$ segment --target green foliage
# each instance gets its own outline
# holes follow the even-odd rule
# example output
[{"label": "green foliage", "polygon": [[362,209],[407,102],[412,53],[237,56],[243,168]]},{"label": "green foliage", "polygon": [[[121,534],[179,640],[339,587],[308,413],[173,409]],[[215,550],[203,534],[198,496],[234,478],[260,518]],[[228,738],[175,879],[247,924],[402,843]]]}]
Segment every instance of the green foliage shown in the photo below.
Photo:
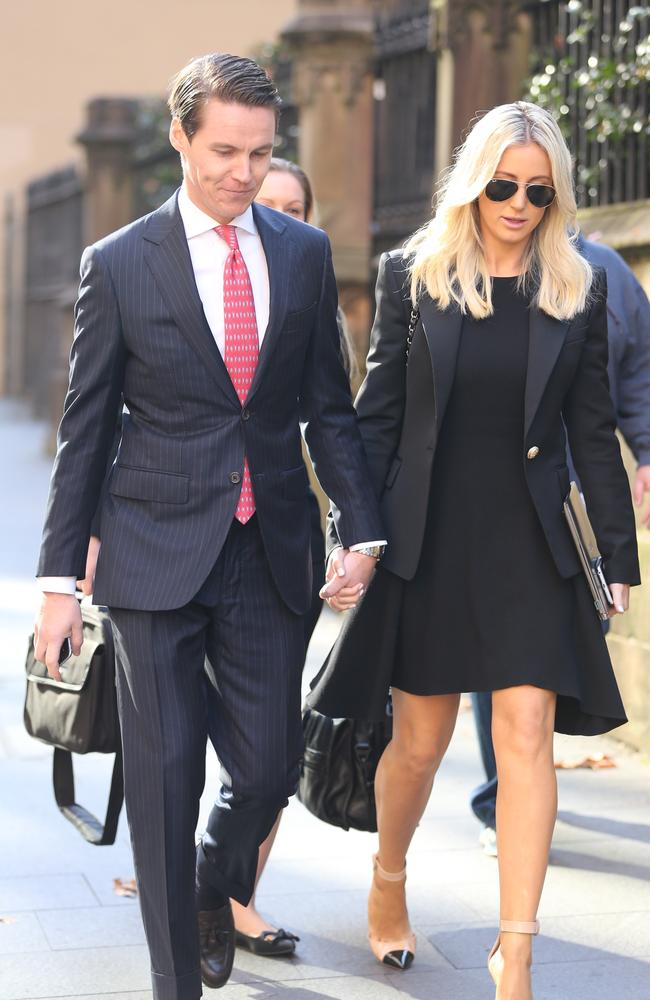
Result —
[{"label": "green foliage", "polygon": [[[581,130],[588,140],[603,144],[607,141],[610,152],[615,154],[630,136],[650,135],[650,121],[642,109],[644,103],[636,99],[639,88],[647,85],[650,78],[650,35],[644,31],[650,12],[649,6],[633,6],[617,27],[615,37],[597,36],[598,26],[596,17],[589,5],[581,0],[571,0],[562,5],[566,21],[574,26],[565,39],[559,36],[555,39],[554,51],[535,53],[536,64],[544,63],[543,69],[534,73],[525,83],[524,99],[547,109],[556,117],[567,141],[576,137],[576,116]],[[578,165],[578,182],[594,195],[594,186],[607,163],[603,158],[594,166]],[[608,55],[598,55],[603,49]]]}]

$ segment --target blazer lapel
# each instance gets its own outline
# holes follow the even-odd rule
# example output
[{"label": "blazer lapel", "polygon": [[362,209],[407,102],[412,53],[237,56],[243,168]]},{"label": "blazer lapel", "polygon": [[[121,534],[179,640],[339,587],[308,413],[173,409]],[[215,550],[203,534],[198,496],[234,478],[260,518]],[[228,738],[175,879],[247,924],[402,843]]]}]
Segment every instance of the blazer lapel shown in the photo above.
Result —
[{"label": "blazer lapel", "polygon": [[177,193],[147,220],[144,233],[145,247],[145,258],[171,315],[182,334],[187,338],[224,394],[239,408],[239,400],[206,319],[196,285],[183,224],[178,208]]},{"label": "blazer lapel", "polygon": [[529,346],[524,413],[524,434],[527,435],[542,398],[543,392],[563,346],[570,321],[561,321],[549,316],[533,306],[530,311],[529,328]]},{"label": "blazer lapel", "polygon": [[442,311],[435,304],[427,294],[420,303],[420,316],[432,359],[435,400],[435,417],[438,430],[442,423],[454,378],[462,323],[462,315],[459,309],[454,306]]},{"label": "blazer lapel", "polygon": [[269,279],[270,293],[269,319],[260,350],[258,362],[252,385],[248,397],[248,401],[256,391],[267,367],[274,346],[281,334],[287,307],[287,299],[291,269],[293,265],[294,243],[286,234],[286,224],[279,213],[273,212],[253,203],[254,218],[259,233],[267,263]]}]

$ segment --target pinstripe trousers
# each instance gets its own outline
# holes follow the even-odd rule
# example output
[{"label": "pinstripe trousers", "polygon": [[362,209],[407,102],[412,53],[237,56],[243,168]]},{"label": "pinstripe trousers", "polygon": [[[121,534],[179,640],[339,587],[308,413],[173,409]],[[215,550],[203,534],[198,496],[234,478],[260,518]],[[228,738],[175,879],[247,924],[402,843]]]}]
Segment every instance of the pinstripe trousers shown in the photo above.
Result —
[{"label": "pinstripe trousers", "polygon": [[[258,849],[297,784],[302,745],[300,683],[304,652],[304,622],[283,603],[272,577],[255,516],[245,527],[234,521],[216,565],[192,602],[178,610],[149,612],[111,608],[118,665],[118,697],[123,739],[126,805],[144,925],[151,959],[155,1000],[196,1000],[201,994],[194,877],[200,888],[247,903],[254,888]],[[208,737],[220,761],[222,783],[197,854],[194,841],[200,799],[205,779],[205,754]],[[204,666],[206,656],[213,676],[207,676]]]}]

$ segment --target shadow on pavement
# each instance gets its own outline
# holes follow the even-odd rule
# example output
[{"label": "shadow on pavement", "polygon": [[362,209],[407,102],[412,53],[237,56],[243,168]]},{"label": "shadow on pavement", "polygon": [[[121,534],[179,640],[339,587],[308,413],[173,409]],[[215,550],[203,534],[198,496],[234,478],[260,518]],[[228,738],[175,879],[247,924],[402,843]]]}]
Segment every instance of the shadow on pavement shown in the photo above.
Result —
[{"label": "shadow on pavement", "polygon": [[571,826],[617,837],[634,840],[650,844],[650,824],[630,822],[605,817],[585,815],[569,811],[561,811],[557,814],[559,820]]},{"label": "shadow on pavement", "polygon": [[650,865],[644,865],[617,859],[602,857],[567,849],[553,848],[550,864],[551,867],[562,867],[574,869],[605,873],[637,879],[650,884]]}]

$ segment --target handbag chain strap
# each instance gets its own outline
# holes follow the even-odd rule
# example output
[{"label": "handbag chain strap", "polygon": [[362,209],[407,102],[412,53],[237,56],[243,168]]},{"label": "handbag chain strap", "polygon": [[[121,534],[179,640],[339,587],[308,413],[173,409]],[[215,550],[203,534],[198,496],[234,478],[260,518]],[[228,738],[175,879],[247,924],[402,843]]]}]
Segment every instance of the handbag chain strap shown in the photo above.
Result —
[{"label": "handbag chain strap", "polygon": [[406,344],[406,363],[408,364],[409,356],[417,324],[419,320],[420,314],[419,308],[417,304],[413,304],[411,309]]}]

